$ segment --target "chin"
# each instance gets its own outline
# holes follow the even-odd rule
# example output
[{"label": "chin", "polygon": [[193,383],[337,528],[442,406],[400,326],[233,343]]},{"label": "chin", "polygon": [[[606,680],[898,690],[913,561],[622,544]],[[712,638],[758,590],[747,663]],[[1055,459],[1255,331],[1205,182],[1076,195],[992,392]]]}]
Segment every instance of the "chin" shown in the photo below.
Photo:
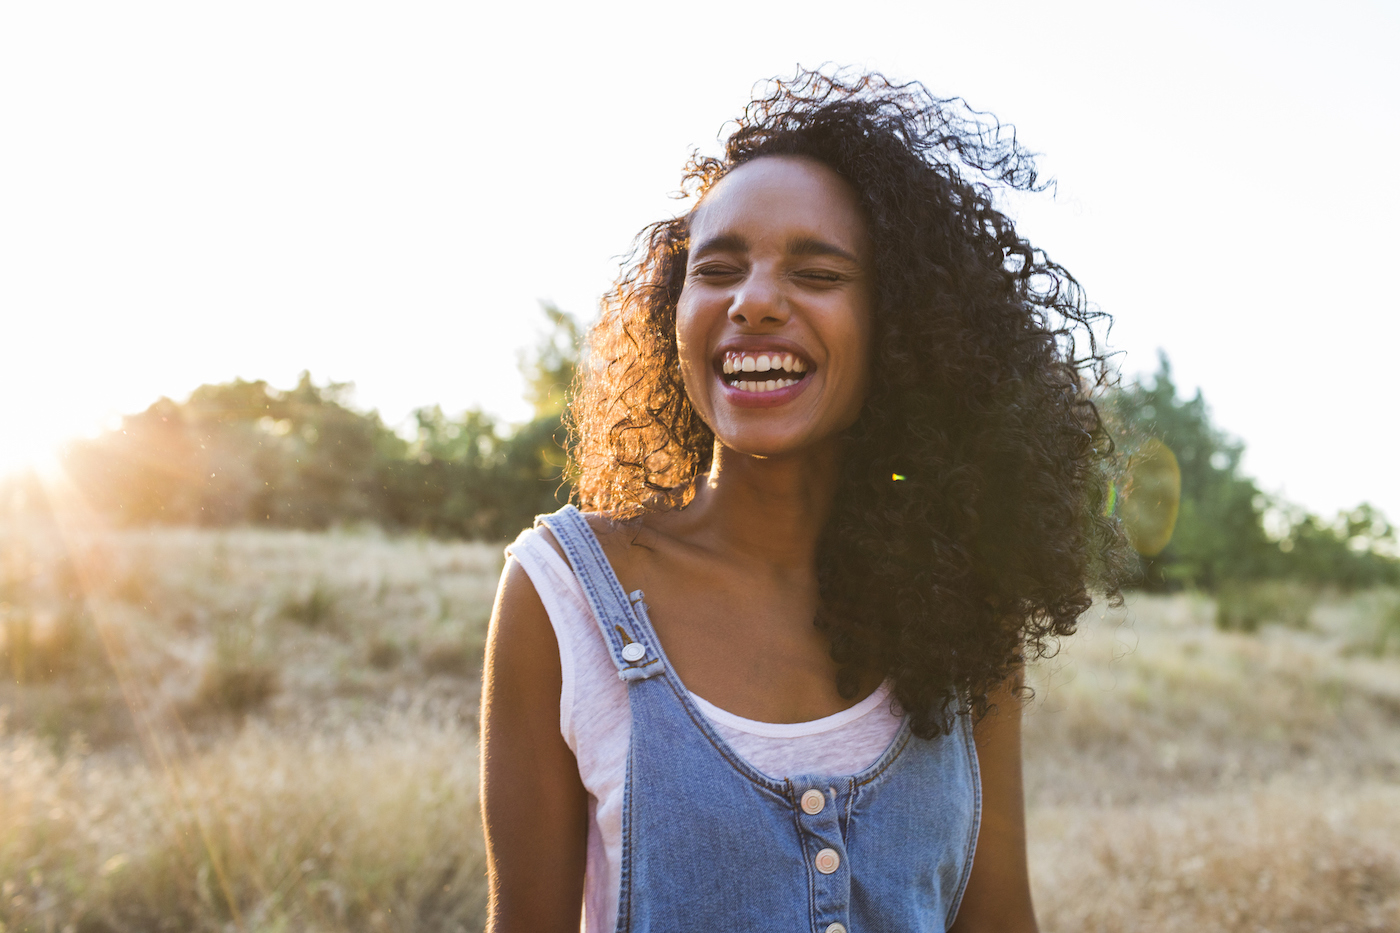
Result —
[{"label": "chin", "polygon": [[732,454],[763,459],[779,459],[796,456],[811,452],[814,446],[809,438],[800,438],[787,434],[778,435],[771,432],[729,432],[725,435],[716,434],[720,445]]}]

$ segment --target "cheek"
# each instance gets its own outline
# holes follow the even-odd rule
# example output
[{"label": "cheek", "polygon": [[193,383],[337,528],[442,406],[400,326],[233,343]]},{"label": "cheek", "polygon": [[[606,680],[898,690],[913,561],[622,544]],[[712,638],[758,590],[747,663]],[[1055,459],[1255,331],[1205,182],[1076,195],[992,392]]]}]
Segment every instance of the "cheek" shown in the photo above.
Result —
[{"label": "cheek", "polygon": [[861,326],[853,338],[853,342],[859,349],[859,363],[863,386],[868,384],[871,376],[873,351],[871,335],[871,329],[868,325],[868,318],[865,326]]},{"label": "cheek", "polygon": [[675,326],[678,342],[683,346],[692,341],[696,318],[694,306],[694,302],[688,289],[683,289],[678,299],[675,315]]},{"label": "cheek", "polygon": [[686,392],[693,404],[703,405],[705,390],[705,377],[708,367],[705,358],[705,343],[691,302],[687,301],[687,295],[683,291],[677,305],[676,320],[676,334],[680,372]]},{"label": "cheek", "polygon": [[842,335],[842,344],[851,349],[851,364],[858,379],[863,384],[867,383],[870,375],[872,343],[872,316],[870,306],[863,304],[859,304],[846,319]]}]

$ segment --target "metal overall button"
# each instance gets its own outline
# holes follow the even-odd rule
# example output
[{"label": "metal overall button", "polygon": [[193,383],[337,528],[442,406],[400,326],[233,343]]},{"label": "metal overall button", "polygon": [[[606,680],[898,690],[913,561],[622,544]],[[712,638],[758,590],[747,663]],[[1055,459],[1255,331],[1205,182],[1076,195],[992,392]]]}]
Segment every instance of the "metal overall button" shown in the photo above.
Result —
[{"label": "metal overall button", "polygon": [[803,811],[809,815],[817,815],[823,811],[825,804],[825,796],[820,790],[814,789],[809,789],[801,796],[801,806]]},{"label": "metal overall button", "polygon": [[823,874],[831,874],[837,871],[840,865],[840,858],[838,853],[830,847],[821,849],[817,854],[814,861],[816,869]]},{"label": "metal overall button", "polygon": [[847,928],[842,924],[838,922],[834,922],[825,929],[824,933],[847,933]]},{"label": "metal overall button", "polygon": [[636,662],[641,660],[646,654],[646,647],[638,642],[632,642],[623,647],[621,651],[621,655],[627,662]]}]

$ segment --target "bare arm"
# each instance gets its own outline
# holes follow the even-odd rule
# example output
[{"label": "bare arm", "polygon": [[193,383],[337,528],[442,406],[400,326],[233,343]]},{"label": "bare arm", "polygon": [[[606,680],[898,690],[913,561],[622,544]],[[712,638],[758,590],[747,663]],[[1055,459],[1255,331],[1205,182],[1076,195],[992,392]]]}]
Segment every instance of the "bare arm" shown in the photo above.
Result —
[{"label": "bare arm", "polygon": [[974,863],[959,913],[949,933],[1038,933],[1029,887],[1021,762],[1021,703],[1012,690],[1022,682],[1019,674],[989,697],[997,708],[974,727],[983,792],[983,810]]},{"label": "bare arm", "polygon": [[517,562],[509,559],[501,579],[488,634],[484,667],[481,727],[481,790],[489,881],[488,932],[578,933],[586,850],[587,795],[579,777],[576,760],[561,735],[559,725],[561,674],[558,646],[545,609],[529,577]]}]

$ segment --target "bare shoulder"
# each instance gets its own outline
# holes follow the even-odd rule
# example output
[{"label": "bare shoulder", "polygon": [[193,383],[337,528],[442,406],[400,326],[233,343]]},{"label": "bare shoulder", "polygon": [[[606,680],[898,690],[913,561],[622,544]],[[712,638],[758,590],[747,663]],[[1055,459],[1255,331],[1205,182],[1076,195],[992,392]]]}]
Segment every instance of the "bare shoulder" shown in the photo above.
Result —
[{"label": "bare shoulder", "polygon": [[507,560],[499,583],[488,632],[484,675],[489,679],[503,675],[521,677],[530,683],[557,687],[560,679],[558,657],[553,631],[546,608],[531,578],[519,561],[512,557]]}]

